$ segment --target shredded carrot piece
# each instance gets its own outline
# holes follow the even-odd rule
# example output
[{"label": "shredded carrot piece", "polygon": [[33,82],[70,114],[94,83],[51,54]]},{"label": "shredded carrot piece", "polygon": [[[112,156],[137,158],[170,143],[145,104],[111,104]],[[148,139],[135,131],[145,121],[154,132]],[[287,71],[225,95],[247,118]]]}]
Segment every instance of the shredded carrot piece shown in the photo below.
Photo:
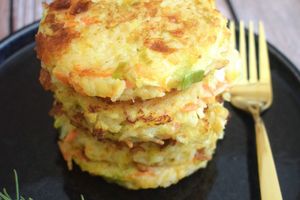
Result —
[{"label": "shredded carrot piece", "polygon": [[140,64],[136,64],[134,67],[134,70],[138,76],[145,77],[150,79],[152,78],[150,73],[148,73],[148,71],[146,67],[144,67]]},{"label": "shredded carrot piece", "polygon": [[112,73],[111,72],[107,72],[93,69],[85,69],[81,70],[79,69],[75,69],[75,73],[76,73],[81,77],[85,76],[92,77],[111,77],[112,75]]},{"label": "shredded carrot piece", "polygon": [[67,163],[68,169],[71,170],[72,170],[72,150],[69,143],[66,143],[61,141],[59,142],[58,143],[59,147],[61,152],[64,159]]},{"label": "shredded carrot piece", "polygon": [[99,23],[100,21],[95,17],[83,17],[85,18],[81,18],[81,20],[85,25],[89,25]]},{"label": "shredded carrot piece", "polygon": [[77,91],[75,92],[77,92],[83,96],[87,96],[87,95],[81,85],[77,82],[76,83],[76,78],[75,81],[72,77],[74,76],[72,74],[71,77],[69,81],[71,86]]},{"label": "shredded carrot piece", "polygon": [[209,86],[208,84],[203,84],[203,89],[209,93],[210,95],[214,95],[213,91],[212,90]]},{"label": "shredded carrot piece", "polygon": [[185,105],[182,109],[183,112],[187,112],[197,110],[199,106],[197,104],[193,103],[189,103]]},{"label": "shredded carrot piece", "polygon": [[141,75],[142,74],[141,65],[137,64],[134,68],[136,73],[139,75]]},{"label": "shredded carrot piece", "polygon": [[80,160],[86,161],[90,161],[89,160],[84,153],[84,151],[82,150],[77,150],[74,152],[74,156],[75,154],[77,158],[78,157]]},{"label": "shredded carrot piece", "polygon": [[227,84],[224,82],[218,82],[216,86],[217,88],[221,88],[225,85]]},{"label": "shredded carrot piece", "polygon": [[126,83],[126,87],[129,89],[130,89],[134,88],[134,84],[131,82],[127,80],[124,82]]},{"label": "shredded carrot piece", "polygon": [[66,75],[60,72],[54,72],[54,75],[58,80],[67,85],[69,85],[69,77]]},{"label": "shredded carrot piece", "polygon": [[65,24],[66,27],[72,27],[76,26],[77,23],[74,21],[66,21]]},{"label": "shredded carrot piece", "polygon": [[70,131],[66,137],[65,137],[64,141],[67,142],[71,142],[77,137],[78,133],[75,131]]},{"label": "shredded carrot piece", "polygon": [[91,70],[83,70],[80,74],[80,76],[87,76],[102,77],[108,77],[112,76],[112,73],[99,72]]},{"label": "shredded carrot piece", "polygon": [[155,173],[154,172],[149,170],[149,171],[142,172],[140,171],[135,173],[134,176],[155,176]]},{"label": "shredded carrot piece", "polygon": [[202,149],[198,149],[195,154],[194,156],[194,160],[196,161],[200,161],[209,160],[212,158],[210,156],[206,155],[205,149],[203,147]]}]

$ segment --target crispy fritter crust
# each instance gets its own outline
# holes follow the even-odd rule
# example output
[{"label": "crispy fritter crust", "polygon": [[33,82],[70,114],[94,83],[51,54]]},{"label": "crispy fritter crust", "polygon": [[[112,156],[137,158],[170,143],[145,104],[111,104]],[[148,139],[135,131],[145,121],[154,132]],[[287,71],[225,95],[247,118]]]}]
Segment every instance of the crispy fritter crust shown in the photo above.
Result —
[{"label": "crispy fritter crust", "polygon": [[186,0],[175,1],[167,0],[125,0],[121,1],[99,0],[57,0],[49,5],[45,4],[45,10],[36,39],[37,45],[37,54],[43,65],[56,80],[73,88],[79,93],[87,96],[106,97],[116,100],[127,100],[137,98],[148,99],[162,96],[173,89],[180,89],[181,82],[186,74],[200,69],[207,72],[214,68],[224,67],[228,62],[226,53],[229,49],[229,32],[226,27],[226,19],[215,9],[212,1]]},{"label": "crispy fritter crust", "polygon": [[163,143],[163,140],[170,138],[185,143],[197,140],[198,135],[193,135],[193,129],[203,126],[203,119],[209,120],[210,113],[218,112],[218,115],[211,117],[216,118],[227,118],[227,112],[218,101],[223,99],[218,96],[229,86],[224,77],[224,71],[219,70],[210,75],[202,82],[194,85],[188,89],[180,92],[174,91],[161,98],[157,98],[146,101],[128,102],[121,101],[112,103],[112,102],[94,98],[81,96],[66,88],[61,87],[55,91],[56,102],[53,108],[56,119],[58,119],[56,124],[60,124],[63,122],[59,123],[61,114],[68,118],[73,125],[89,132],[97,138],[108,138],[121,141],[133,142],[138,141],[150,141],[159,143]]},{"label": "crispy fritter crust", "polygon": [[215,122],[211,121],[210,128],[206,130],[196,129],[193,130],[198,137],[198,143],[186,145],[172,140],[166,140],[164,144],[158,144],[151,142],[144,142],[134,143],[131,147],[123,142],[114,141],[105,139],[97,140],[88,133],[77,128],[70,126],[65,127],[69,133],[59,141],[59,146],[65,160],[67,161],[69,169],[72,169],[72,161],[79,165],[83,171],[86,171],[94,175],[101,176],[109,181],[114,182],[131,189],[166,187],[177,182],[184,177],[189,175],[199,168],[205,167],[207,162],[211,159],[216,147],[217,140],[223,137],[223,129],[216,129],[212,128]]}]

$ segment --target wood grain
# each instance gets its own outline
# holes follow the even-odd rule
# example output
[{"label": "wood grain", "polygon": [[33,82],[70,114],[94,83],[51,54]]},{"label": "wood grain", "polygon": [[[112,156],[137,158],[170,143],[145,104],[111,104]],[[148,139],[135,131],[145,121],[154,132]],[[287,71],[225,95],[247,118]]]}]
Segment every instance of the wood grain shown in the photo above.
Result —
[{"label": "wood grain", "polygon": [[40,19],[41,18],[43,9],[42,8],[42,2],[45,2],[42,0],[35,0],[34,9],[35,13],[34,18],[35,21]]},{"label": "wood grain", "polygon": [[24,2],[24,8],[25,12],[24,10],[23,22],[24,26],[25,26],[32,23],[34,21],[35,9],[34,11],[35,7],[35,0],[23,0]]},{"label": "wood grain", "polygon": [[10,7],[9,4],[9,0],[0,0],[0,11],[1,15],[0,20],[0,40],[9,34],[9,11]]},{"label": "wood grain", "polygon": [[268,41],[275,45],[278,49],[282,52],[300,69],[300,41],[299,37],[300,31],[300,19],[299,21],[300,13],[300,0],[287,0],[283,1],[277,0],[266,0],[262,1],[258,0],[253,0],[249,1],[243,0],[231,0],[231,1],[239,19],[246,21],[252,20],[255,22],[262,20],[265,26]]},{"label": "wood grain", "polygon": [[26,0],[13,0],[13,30],[16,31],[24,26],[24,19],[23,19],[25,11],[24,6],[24,4]]}]

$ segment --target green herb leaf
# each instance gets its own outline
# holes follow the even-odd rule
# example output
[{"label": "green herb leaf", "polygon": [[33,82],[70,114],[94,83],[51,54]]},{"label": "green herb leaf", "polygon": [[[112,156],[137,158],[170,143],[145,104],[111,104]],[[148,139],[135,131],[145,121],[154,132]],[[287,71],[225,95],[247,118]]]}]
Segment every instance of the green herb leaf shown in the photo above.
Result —
[{"label": "green herb leaf", "polygon": [[189,87],[194,83],[199,82],[203,79],[204,75],[204,71],[203,70],[200,70],[196,71],[186,74],[183,79],[181,83],[181,89],[183,89],[183,90],[188,88]]},{"label": "green herb leaf", "polygon": [[[16,195],[16,199],[14,200],[27,200],[24,197],[19,194],[19,187],[18,176],[16,171],[14,168],[13,172],[14,170],[15,183]],[[3,188],[3,192],[0,191],[0,200],[13,200],[7,192],[5,188]],[[81,196],[81,200],[85,200],[83,195],[81,193],[80,198]],[[28,200],[33,200],[33,199],[29,197]]]},{"label": "green herb leaf", "polygon": [[5,188],[3,188],[3,194],[10,199],[11,199],[10,195],[8,194]]},{"label": "green herb leaf", "polygon": [[1,193],[0,194],[0,200],[3,200],[1,199],[6,200],[10,200],[12,199],[8,197]]},{"label": "green herb leaf", "polygon": [[[16,199],[14,200],[24,200],[26,199],[22,196],[20,196],[19,191],[19,187],[18,176],[16,171],[14,168],[13,173],[14,171],[15,185],[16,195],[15,193]],[[3,188],[3,192],[0,192],[0,200],[13,200],[8,193],[5,188]],[[29,200],[34,200],[31,198],[29,198]]]},{"label": "green herb leaf", "polygon": [[14,168],[13,172],[14,170],[15,181],[16,195],[16,199],[19,200],[20,196],[19,198],[19,189],[18,176],[16,171]]}]

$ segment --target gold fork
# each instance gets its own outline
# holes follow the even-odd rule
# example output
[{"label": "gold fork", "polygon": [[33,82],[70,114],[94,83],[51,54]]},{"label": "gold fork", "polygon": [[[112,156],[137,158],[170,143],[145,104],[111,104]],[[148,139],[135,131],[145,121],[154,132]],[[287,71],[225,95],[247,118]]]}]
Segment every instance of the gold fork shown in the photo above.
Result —
[{"label": "gold fork", "polygon": [[[231,101],[232,105],[251,114],[253,117],[255,123],[256,137],[256,144],[258,164],[259,180],[260,184],[261,198],[263,200],[282,200],[282,196],[271,149],[265,126],[260,114],[271,106],[273,97],[272,92],[272,88],[271,77],[267,46],[263,24],[259,21],[259,64],[257,69],[256,56],[255,39],[253,31],[253,22],[250,21],[249,26],[249,42],[248,44],[249,72],[248,74],[247,64],[246,45],[244,23],[241,21],[239,25],[239,46],[242,62],[242,77],[239,83],[233,86],[230,91],[231,95]],[[230,28],[232,35],[232,45],[235,45],[235,25],[232,21],[230,24]]]}]

